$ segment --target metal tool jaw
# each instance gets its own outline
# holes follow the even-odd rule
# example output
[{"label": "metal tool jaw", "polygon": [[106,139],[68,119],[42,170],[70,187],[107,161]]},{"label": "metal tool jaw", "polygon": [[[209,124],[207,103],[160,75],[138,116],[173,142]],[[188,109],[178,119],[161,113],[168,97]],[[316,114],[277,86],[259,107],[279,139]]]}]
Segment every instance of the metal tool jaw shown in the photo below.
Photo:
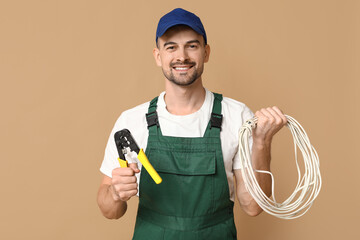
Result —
[{"label": "metal tool jaw", "polygon": [[119,160],[121,167],[126,167],[128,166],[128,162],[126,160],[125,155],[127,152],[127,148],[129,148],[131,152],[132,151],[136,152],[136,154],[139,154],[140,149],[139,148],[131,134],[129,130],[128,129],[124,129],[115,133],[114,136],[115,142],[119,156]]}]

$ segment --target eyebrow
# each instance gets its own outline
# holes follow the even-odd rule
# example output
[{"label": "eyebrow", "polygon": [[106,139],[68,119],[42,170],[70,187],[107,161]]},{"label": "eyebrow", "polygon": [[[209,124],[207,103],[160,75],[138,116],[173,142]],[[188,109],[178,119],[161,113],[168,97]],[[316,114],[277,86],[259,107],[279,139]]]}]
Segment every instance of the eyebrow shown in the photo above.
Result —
[{"label": "eyebrow", "polygon": [[[200,41],[198,40],[189,40],[191,41],[187,41],[186,44],[196,43],[200,44]],[[178,43],[175,42],[168,42],[164,43],[163,47],[166,47],[168,45],[173,45]]]},{"label": "eyebrow", "polygon": [[165,42],[163,46],[166,47],[168,45],[173,45],[177,43],[174,42],[166,42],[166,44]]},{"label": "eyebrow", "polygon": [[188,41],[187,44],[196,43],[200,44],[200,41],[198,40],[190,40],[192,41]]}]

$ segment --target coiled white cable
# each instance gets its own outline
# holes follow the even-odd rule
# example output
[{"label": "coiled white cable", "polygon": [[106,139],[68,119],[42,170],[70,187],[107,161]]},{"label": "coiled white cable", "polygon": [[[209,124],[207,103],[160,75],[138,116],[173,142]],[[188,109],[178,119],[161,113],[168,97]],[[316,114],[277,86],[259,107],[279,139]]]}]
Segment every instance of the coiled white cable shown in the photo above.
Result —
[{"label": "coiled white cable", "polygon": [[[293,118],[291,116],[285,115],[287,119],[287,126],[291,131],[293,138],[295,150],[295,157],[298,175],[298,181],[294,191],[284,202],[278,203],[275,198],[274,191],[274,178],[271,172],[261,170],[253,169],[251,159],[251,155],[249,145],[249,138],[252,134],[252,130],[256,127],[257,121],[256,117],[245,122],[239,132],[239,151],[242,176],[247,190],[258,204],[265,212],[282,219],[292,219],[300,217],[306,213],[309,210],[320,191],[322,183],[319,166],[320,167],[318,155],[315,149],[311,144],[309,139],[303,127]],[[272,199],[266,196],[257,182],[254,172],[270,174],[272,181]],[[302,153],[304,164],[304,174],[302,177],[297,158],[297,146]]]}]

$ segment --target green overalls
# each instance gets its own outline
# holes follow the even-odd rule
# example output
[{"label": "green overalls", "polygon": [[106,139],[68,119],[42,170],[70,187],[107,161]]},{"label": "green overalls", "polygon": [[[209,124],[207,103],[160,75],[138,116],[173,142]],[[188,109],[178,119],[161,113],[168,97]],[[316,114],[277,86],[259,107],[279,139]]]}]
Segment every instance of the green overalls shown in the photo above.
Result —
[{"label": "green overalls", "polygon": [[141,169],[139,205],[133,240],[175,240],[179,239],[194,240],[221,240],[236,239],[236,230],[233,215],[233,203],[230,199],[229,188],[224,166],[220,137],[221,124],[222,120],[221,107],[222,95],[215,94],[211,119],[203,137],[195,138],[170,137],[162,135],[156,112],[158,98],[153,99],[150,104],[147,116],[149,134],[146,154],[150,162],[159,173],[163,180],[161,184],[156,185],[145,169]]}]

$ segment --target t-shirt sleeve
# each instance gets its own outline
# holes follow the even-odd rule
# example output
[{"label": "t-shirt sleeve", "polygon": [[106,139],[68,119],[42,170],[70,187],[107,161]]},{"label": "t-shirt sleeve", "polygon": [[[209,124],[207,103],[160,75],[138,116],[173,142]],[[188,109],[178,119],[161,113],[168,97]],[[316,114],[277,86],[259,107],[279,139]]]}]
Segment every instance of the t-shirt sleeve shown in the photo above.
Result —
[{"label": "t-shirt sleeve", "polygon": [[124,126],[124,119],[123,115],[120,115],[120,116],[117,120],[110,134],[105,150],[104,158],[100,168],[100,171],[104,174],[110,177],[112,177],[112,169],[120,167],[120,165],[117,159],[118,159],[118,154],[114,139],[114,135],[117,130],[122,129],[121,126]]},{"label": "t-shirt sleeve", "polygon": [[[243,123],[248,120],[253,118],[254,116],[254,114],[245,104],[244,109],[241,115],[242,124],[241,125],[240,124],[238,131],[241,128]],[[237,149],[235,156],[234,155],[233,165],[233,169],[239,169],[241,168],[240,161],[239,152]],[[249,139],[249,144],[250,152],[252,151],[252,147],[253,143],[252,136],[250,136]],[[238,139],[239,138],[239,134],[237,134]]]},{"label": "t-shirt sleeve", "polygon": [[[112,177],[112,169],[121,167],[118,161],[119,156],[117,149],[114,138],[114,134],[118,131],[124,129],[128,129],[131,133],[137,144],[142,148],[146,148],[147,139],[148,135],[147,126],[145,115],[149,106],[149,102],[139,105],[134,108],[124,111],[116,121],[112,130],[110,133],[105,150],[104,157],[103,161],[100,168],[100,171],[107,176]],[[138,168],[141,169],[141,163],[137,161],[137,153],[128,149],[125,155],[126,160],[130,163],[138,163]]]}]

